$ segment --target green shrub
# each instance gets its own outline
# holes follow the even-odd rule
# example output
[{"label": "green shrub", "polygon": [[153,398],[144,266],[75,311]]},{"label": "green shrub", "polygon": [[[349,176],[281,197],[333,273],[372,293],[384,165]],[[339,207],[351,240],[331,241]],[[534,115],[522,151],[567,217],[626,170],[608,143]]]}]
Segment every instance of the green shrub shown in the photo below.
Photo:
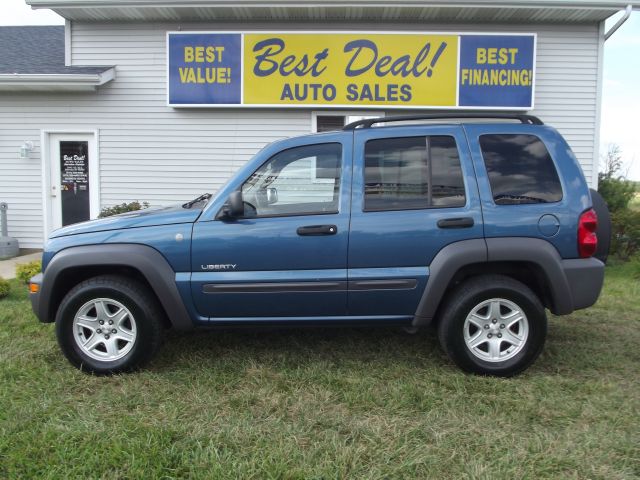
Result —
[{"label": "green shrub", "polygon": [[41,272],[41,268],[42,266],[41,261],[32,261],[32,262],[21,264],[16,265],[16,276],[22,283],[28,284],[30,279],[37,274]]},{"label": "green shrub", "polygon": [[612,225],[611,252],[623,260],[628,260],[632,257],[640,253],[640,211],[636,211],[628,209],[623,209],[612,214]]},{"label": "green shrub", "polygon": [[636,256],[636,257],[632,259],[631,265],[632,265],[631,269],[632,275],[635,280],[640,280],[640,256]]},{"label": "green shrub", "polygon": [[603,158],[603,170],[598,176],[598,190],[607,204],[611,215],[612,228],[610,254],[626,262],[640,251],[640,212],[635,204],[637,200],[637,183],[625,179],[622,173],[623,167],[622,151],[618,145],[611,144]]},{"label": "green shrub", "polygon": [[129,203],[124,203],[110,207],[106,207],[102,209],[98,217],[99,218],[103,218],[127,212],[140,210],[148,208],[151,205],[146,201],[141,204],[139,201],[134,201]]},{"label": "green shrub", "polygon": [[598,191],[607,203],[609,210],[613,213],[627,209],[630,202],[635,196],[636,188],[634,182],[619,178],[608,177],[600,173],[598,188]]},{"label": "green shrub", "polygon": [[6,280],[1,277],[0,278],[0,299],[4,298],[8,296],[10,291],[10,283]]}]

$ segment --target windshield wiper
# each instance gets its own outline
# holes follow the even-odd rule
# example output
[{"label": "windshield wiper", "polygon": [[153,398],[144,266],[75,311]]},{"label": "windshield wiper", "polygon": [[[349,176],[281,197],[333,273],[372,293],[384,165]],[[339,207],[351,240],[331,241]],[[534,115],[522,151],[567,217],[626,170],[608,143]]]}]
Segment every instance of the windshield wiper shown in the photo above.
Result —
[{"label": "windshield wiper", "polygon": [[210,199],[212,195],[210,193],[206,193],[201,195],[193,200],[190,201],[183,204],[182,207],[187,209],[198,203],[204,202],[209,200]]}]

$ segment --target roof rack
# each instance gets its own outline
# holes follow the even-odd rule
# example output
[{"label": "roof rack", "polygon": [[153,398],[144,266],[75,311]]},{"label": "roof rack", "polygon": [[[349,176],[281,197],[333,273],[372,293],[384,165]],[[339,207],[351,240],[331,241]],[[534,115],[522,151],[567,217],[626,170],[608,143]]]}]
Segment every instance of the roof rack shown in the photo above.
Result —
[{"label": "roof rack", "polygon": [[382,117],[359,120],[348,124],[342,129],[346,131],[353,130],[359,127],[365,128],[369,128],[373,125],[379,123],[383,123],[420,120],[450,119],[465,119],[469,118],[478,119],[484,118],[489,119],[504,119],[519,120],[522,124],[543,125],[543,123],[537,116],[522,114],[495,114],[473,113],[443,113],[441,114],[434,114],[412,115],[400,116]]}]

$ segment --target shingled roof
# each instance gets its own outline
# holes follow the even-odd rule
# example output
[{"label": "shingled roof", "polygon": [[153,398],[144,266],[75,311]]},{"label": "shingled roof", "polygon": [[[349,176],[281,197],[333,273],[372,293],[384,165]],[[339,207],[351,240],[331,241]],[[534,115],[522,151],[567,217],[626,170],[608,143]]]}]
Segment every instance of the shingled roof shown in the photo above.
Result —
[{"label": "shingled roof", "polygon": [[65,66],[65,26],[1,26],[0,31],[0,91],[13,90],[68,91],[80,91],[93,90],[115,78],[115,68],[111,66]]},{"label": "shingled roof", "polygon": [[111,66],[86,67],[82,66],[65,66],[64,26],[2,26],[0,30],[0,74],[99,74],[109,70]]}]

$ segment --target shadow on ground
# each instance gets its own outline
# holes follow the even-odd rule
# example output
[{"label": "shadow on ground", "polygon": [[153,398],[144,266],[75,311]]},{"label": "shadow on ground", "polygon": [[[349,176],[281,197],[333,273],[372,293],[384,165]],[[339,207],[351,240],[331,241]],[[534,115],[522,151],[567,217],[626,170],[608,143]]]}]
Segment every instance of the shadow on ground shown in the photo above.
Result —
[{"label": "shadow on ground", "polygon": [[167,335],[165,342],[152,368],[165,369],[183,369],[190,362],[196,362],[201,366],[205,364],[215,368],[216,364],[232,361],[277,363],[284,367],[293,368],[300,364],[327,363],[346,365],[362,369],[380,362],[387,363],[392,359],[396,367],[409,366],[414,367],[427,363],[437,367],[450,363],[441,349],[433,329],[424,329],[415,334],[410,334],[398,328],[309,328],[251,329],[216,329],[183,333],[170,331]]}]

